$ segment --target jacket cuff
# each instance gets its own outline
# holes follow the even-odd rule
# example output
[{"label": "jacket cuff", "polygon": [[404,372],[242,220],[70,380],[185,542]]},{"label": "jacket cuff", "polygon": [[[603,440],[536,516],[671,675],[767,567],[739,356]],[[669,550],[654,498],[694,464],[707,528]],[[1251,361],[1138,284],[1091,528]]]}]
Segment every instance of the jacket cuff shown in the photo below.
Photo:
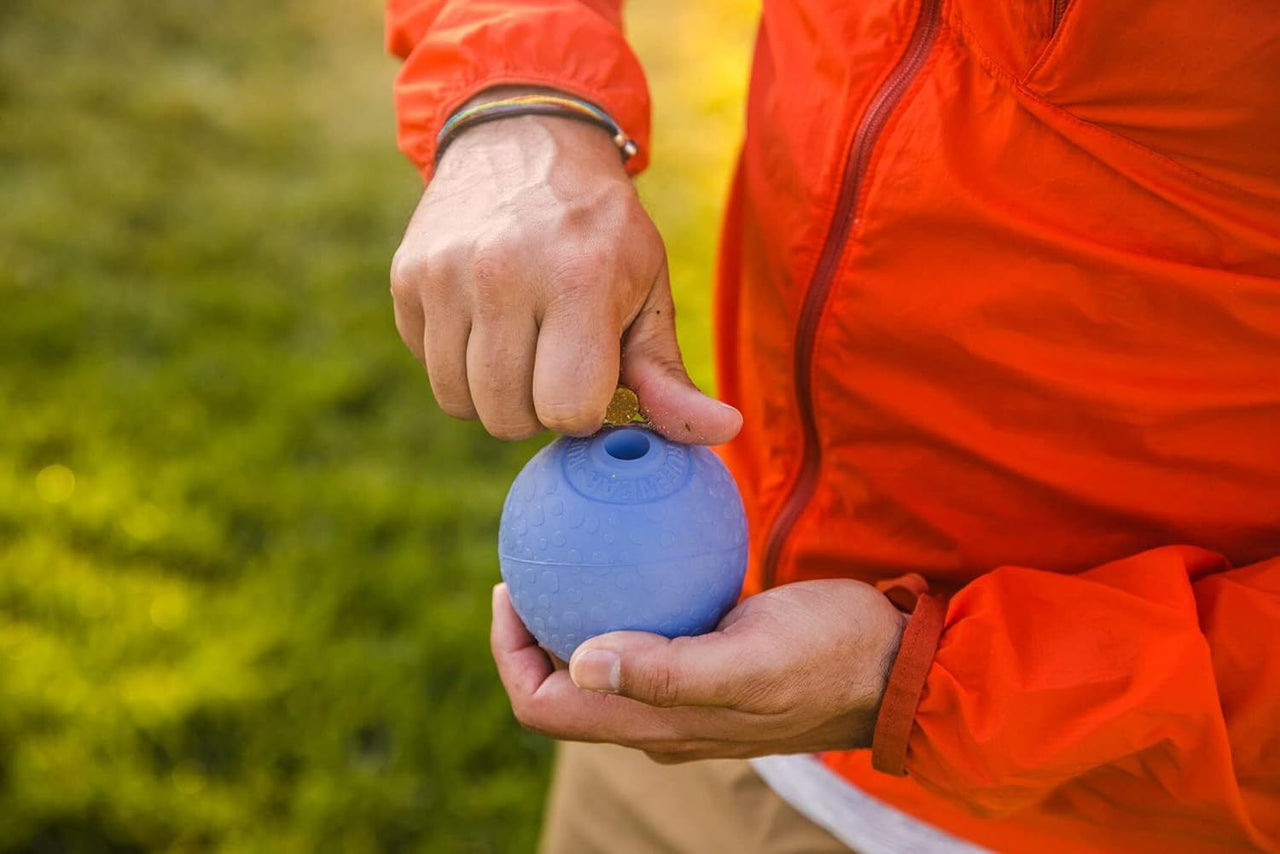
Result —
[{"label": "jacket cuff", "polygon": [[932,665],[944,623],[947,602],[940,596],[924,594],[917,597],[914,610],[905,627],[899,651],[888,682],[877,718],[872,741],[872,765],[876,770],[896,776],[904,776],[909,738],[927,675]]},{"label": "jacket cuff", "polygon": [[388,46],[404,59],[394,85],[399,145],[427,179],[432,174],[438,131],[461,105],[485,89],[506,85],[533,86],[557,90],[585,100],[605,111],[641,149],[625,163],[632,175],[644,168],[648,154],[650,113],[648,92],[640,63],[623,38],[618,2],[585,3],[580,0],[541,0],[524,3],[470,2],[463,0],[442,3],[417,0],[393,0],[388,5]]}]

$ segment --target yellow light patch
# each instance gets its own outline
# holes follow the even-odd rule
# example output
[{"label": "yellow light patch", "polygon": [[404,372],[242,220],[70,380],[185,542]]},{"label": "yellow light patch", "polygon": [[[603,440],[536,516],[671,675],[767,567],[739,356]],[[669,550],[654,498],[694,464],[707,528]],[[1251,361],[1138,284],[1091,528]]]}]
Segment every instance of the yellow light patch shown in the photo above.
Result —
[{"label": "yellow light patch", "polygon": [[143,542],[149,542],[157,539],[164,534],[168,526],[168,517],[162,509],[150,503],[143,503],[133,508],[122,517],[120,523],[125,532],[136,540]]},{"label": "yellow light patch", "polygon": [[67,501],[74,493],[76,482],[75,475],[67,466],[55,464],[43,468],[36,476],[35,483],[37,494],[45,501],[51,503],[61,503]]},{"label": "yellow light patch", "polygon": [[166,631],[175,629],[184,622],[188,611],[188,605],[187,598],[180,590],[170,589],[157,594],[152,600],[149,611],[152,622],[158,628]]}]

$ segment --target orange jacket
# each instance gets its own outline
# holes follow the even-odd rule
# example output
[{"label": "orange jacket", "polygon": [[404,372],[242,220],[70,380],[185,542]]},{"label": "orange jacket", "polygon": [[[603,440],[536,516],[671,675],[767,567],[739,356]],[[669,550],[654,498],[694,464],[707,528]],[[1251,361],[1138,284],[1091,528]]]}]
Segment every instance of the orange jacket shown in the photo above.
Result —
[{"label": "orange jacket", "polygon": [[[718,366],[722,393],[745,413],[745,431],[725,452],[743,490],[754,535],[750,588],[820,577],[852,577],[883,584],[912,572],[928,580],[891,680],[873,750],[826,756],[829,764],[869,793],[955,834],[1001,851],[1191,851],[1280,847],[1280,13],[1271,0],[1002,0],[765,0],[749,100],[746,138],[727,215],[718,298]],[[581,95],[606,108],[646,150],[649,105],[641,69],[621,36],[619,3],[608,0],[391,0],[388,44],[407,60],[396,84],[401,146],[427,173],[439,124],[474,92],[499,82],[544,84]]]}]

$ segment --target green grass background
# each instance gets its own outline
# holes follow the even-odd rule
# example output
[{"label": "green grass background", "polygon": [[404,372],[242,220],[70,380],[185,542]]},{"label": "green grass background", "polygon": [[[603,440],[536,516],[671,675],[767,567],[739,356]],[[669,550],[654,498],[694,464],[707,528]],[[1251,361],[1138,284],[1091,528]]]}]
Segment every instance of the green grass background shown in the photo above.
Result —
[{"label": "green grass background", "polygon": [[[189,0],[166,2],[6,0],[0,7],[0,851],[526,851],[533,845],[553,747],[515,726],[486,652],[497,513],[508,482],[541,440],[506,446],[435,411],[425,379],[395,336],[386,284],[388,262],[421,187],[394,147],[389,85],[396,65],[381,52],[380,6],[372,0]],[[642,192],[670,244],[685,351],[696,379],[710,385],[709,301],[718,215],[738,133],[754,4],[745,0],[642,0],[629,10],[633,39],[650,71],[658,133]]]}]

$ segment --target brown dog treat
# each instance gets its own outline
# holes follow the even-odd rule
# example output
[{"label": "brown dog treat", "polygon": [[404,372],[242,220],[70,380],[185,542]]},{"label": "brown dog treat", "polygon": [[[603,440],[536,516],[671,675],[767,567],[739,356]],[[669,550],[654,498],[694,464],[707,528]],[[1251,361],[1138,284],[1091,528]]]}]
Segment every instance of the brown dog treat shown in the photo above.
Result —
[{"label": "brown dog treat", "polygon": [[609,426],[620,426],[634,422],[639,414],[639,403],[636,393],[629,388],[619,385],[616,390],[607,408],[604,421]]}]

